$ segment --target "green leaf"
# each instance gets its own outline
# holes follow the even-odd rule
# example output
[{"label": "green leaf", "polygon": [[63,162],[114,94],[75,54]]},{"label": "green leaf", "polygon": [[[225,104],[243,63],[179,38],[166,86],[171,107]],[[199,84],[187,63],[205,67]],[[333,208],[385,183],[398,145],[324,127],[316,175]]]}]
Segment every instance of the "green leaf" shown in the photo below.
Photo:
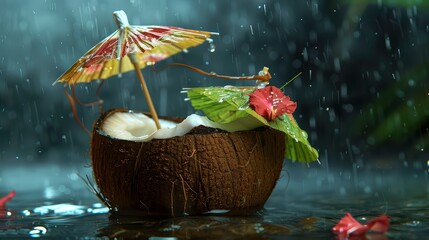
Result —
[{"label": "green leaf", "polygon": [[306,132],[299,128],[296,122],[292,119],[286,114],[277,118],[268,124],[273,128],[286,133],[286,151],[285,155],[287,158],[301,162],[306,162],[306,163],[314,161],[318,159],[318,154],[317,150],[312,147],[308,141],[308,136]]},{"label": "green leaf", "polygon": [[[209,119],[217,123],[226,124],[234,122],[242,123],[247,122],[251,119],[257,122],[256,126],[269,126],[285,133],[286,137],[286,149],[285,156],[292,160],[302,162],[310,162],[318,159],[318,153],[310,144],[307,139],[308,137],[306,133],[300,129],[296,122],[290,118],[287,114],[281,116],[270,122],[250,108],[248,103],[249,99],[248,95],[256,89],[252,87],[208,87],[206,88],[192,88],[187,91],[188,96],[194,108],[203,111]],[[250,126],[255,127],[255,124],[246,124]]]}]

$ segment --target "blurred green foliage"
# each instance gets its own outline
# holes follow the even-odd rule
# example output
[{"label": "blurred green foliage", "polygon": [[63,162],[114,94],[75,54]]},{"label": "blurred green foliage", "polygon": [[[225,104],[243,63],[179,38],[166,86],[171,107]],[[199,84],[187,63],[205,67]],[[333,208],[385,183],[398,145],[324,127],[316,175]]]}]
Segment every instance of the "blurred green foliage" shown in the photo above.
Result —
[{"label": "blurred green foliage", "polygon": [[358,132],[368,132],[368,143],[372,145],[376,145],[387,142],[402,144],[408,143],[420,150],[425,148],[429,143],[429,89],[422,88],[423,83],[428,81],[429,77],[429,62],[427,62],[403,73],[401,79],[386,87],[386,90],[379,93],[379,98],[372,102],[363,110],[362,117],[358,119],[357,128]]},{"label": "blurred green foliage", "polygon": [[[393,147],[396,145],[404,146],[405,145],[411,146],[419,151],[424,151],[425,147],[429,146],[429,76],[429,59],[425,59],[423,63],[403,69],[399,74],[398,80],[390,82],[386,81],[387,85],[378,93],[376,99],[371,99],[364,109],[362,110],[361,117],[357,119],[355,127],[355,133],[360,136],[366,136],[367,144],[377,146],[388,143]],[[340,3],[345,4],[349,7],[349,12],[357,13],[361,16],[367,7],[372,4],[385,5],[392,8],[429,7],[429,1],[421,0],[365,0],[361,1],[341,0]],[[361,11],[355,11],[352,9],[358,9]]]}]

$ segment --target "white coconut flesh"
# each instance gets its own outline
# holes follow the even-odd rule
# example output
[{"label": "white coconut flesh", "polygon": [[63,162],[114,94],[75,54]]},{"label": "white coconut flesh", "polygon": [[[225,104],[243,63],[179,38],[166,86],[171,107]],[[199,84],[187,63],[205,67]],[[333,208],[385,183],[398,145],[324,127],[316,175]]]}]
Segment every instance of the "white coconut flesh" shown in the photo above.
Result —
[{"label": "white coconut flesh", "polygon": [[206,117],[193,114],[180,123],[159,119],[161,128],[157,129],[153,119],[141,113],[127,112],[116,112],[104,120],[102,127],[103,132],[113,138],[141,142],[149,141],[152,139],[165,139],[184,135],[197,126],[203,126],[221,129],[229,132],[249,130],[262,126],[262,124],[252,118],[244,118],[225,124],[221,124],[211,121]]}]

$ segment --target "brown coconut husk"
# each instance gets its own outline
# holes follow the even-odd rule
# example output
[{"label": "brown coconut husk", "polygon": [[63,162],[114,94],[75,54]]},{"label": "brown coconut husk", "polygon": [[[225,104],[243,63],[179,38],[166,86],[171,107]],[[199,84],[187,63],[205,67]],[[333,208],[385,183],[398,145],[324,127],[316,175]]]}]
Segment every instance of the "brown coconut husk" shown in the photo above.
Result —
[{"label": "brown coconut husk", "polygon": [[[116,139],[105,134],[102,129],[103,121],[116,112],[123,112],[128,111],[123,109],[112,109],[101,116],[95,123],[91,143],[91,154],[94,177],[101,193],[114,210],[126,214],[137,214],[155,216],[176,216],[205,214],[213,210],[221,209],[230,214],[237,214],[250,213],[260,209],[269,197],[280,175],[285,152],[285,138],[284,133],[267,127],[259,128],[254,130],[229,133],[222,130],[200,126],[183,136],[166,139],[153,139],[147,142],[139,142]],[[180,123],[183,119],[179,118],[162,118]]]}]

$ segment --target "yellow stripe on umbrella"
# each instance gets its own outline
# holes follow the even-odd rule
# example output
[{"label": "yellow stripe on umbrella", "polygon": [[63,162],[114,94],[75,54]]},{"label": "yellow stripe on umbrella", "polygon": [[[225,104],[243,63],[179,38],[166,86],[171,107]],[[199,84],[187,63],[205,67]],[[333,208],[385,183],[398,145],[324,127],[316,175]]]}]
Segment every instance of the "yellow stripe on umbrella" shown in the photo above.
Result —
[{"label": "yellow stripe on umbrella", "polygon": [[113,33],[95,46],[86,53],[62,75],[55,81],[69,85],[74,85],[78,83],[87,83],[95,80],[104,79],[133,70],[135,70],[140,82],[153,119],[158,129],[160,128],[159,120],[144,79],[140,69],[165,59],[188,48],[196,46],[209,39],[210,35],[218,33],[184,29],[176,27],[162,26],[134,26],[129,24],[125,12],[121,10],[113,12],[113,16],[118,26],[118,30]]}]

